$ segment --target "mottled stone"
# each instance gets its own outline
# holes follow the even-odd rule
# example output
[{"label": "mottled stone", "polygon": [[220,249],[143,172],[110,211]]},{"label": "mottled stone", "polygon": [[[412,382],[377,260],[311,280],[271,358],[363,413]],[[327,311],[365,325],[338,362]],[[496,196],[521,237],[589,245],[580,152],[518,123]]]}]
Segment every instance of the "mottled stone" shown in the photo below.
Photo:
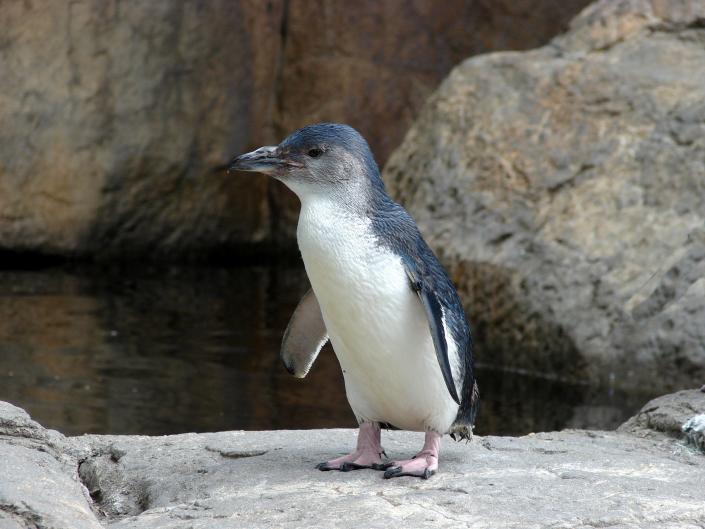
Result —
[{"label": "mottled stone", "polygon": [[284,2],[233,2],[222,0],[131,2],[87,0],[71,2],[3,2],[0,8],[0,23],[4,29],[0,42],[0,224],[0,248],[18,251],[75,255],[95,254],[123,257],[138,254],[200,253],[217,245],[226,248],[245,243],[259,244],[270,234],[266,179],[237,178],[212,174],[212,168],[252,144],[270,140],[273,97],[280,48],[279,33]]},{"label": "mottled stone", "polygon": [[569,31],[538,50],[489,54],[467,60],[455,69],[432,97],[383,172],[392,192],[418,220],[422,231],[449,268],[462,293],[475,331],[479,362],[626,387],[645,385],[663,391],[692,386],[705,380],[705,208],[705,92],[704,3],[697,1],[606,0],[593,4],[572,22]]}]

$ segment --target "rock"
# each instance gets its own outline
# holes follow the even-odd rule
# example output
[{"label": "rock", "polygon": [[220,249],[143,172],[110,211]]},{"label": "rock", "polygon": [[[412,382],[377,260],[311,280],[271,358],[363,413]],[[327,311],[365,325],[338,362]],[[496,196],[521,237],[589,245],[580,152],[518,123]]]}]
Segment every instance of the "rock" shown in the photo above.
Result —
[{"label": "rock", "polygon": [[685,390],[662,396],[652,400],[645,404],[637,414],[619,427],[617,431],[626,432],[643,437],[657,437],[661,434],[678,438],[683,435],[683,426],[694,416],[705,413],[705,394],[697,390]]},{"label": "rock", "polygon": [[[116,466],[136,495],[147,499],[143,513],[109,522],[109,526],[122,529],[200,527],[359,527],[384,528],[403,520],[414,520],[414,526],[455,528],[461,526],[501,528],[628,526],[694,527],[705,515],[705,491],[696,486],[705,470],[705,458],[673,441],[663,445],[623,434],[577,431],[533,435],[521,438],[485,437],[467,444],[444,442],[440,472],[427,482],[412,478],[385,480],[373,470],[342,473],[316,471],[315,463],[354,447],[355,430],[316,430],[267,432],[227,432],[215,434],[190,434],[152,439],[125,438],[121,446],[127,453],[117,464],[102,460],[101,464]],[[420,448],[421,437],[419,433],[383,432],[384,446],[390,457],[406,457]],[[91,437],[87,441],[96,449],[115,438]],[[251,457],[231,458],[218,452],[243,452]]]},{"label": "rock", "polygon": [[98,529],[102,527],[93,513],[83,486],[77,477],[77,460],[71,455],[63,437],[59,433],[46,430],[30,419],[26,412],[8,403],[0,402],[0,526],[4,529],[44,528],[49,529]]},{"label": "rock", "polygon": [[473,324],[481,363],[633,388],[646,385],[658,392],[689,386],[705,379],[705,165],[701,154],[705,146],[705,70],[699,67],[705,60],[704,37],[705,3],[688,0],[667,3],[643,0],[603,0],[590,6],[572,22],[569,31],[541,49],[524,52],[495,53],[469,59],[456,68],[430,100],[383,172],[391,191],[410,211],[459,286]]},{"label": "rock", "polygon": [[531,0],[482,3],[420,1],[411,6],[367,1],[354,7],[269,0],[265,2],[212,0],[157,2],[86,1],[67,3],[4,2],[0,7],[0,21],[4,28],[0,50],[0,178],[0,250],[73,256],[128,257],[202,257],[211,253],[234,254],[291,247],[298,205],[285,189],[263,177],[211,174],[211,168],[252,147],[278,141],[293,129],[314,120],[352,121],[369,137],[381,162],[397,143],[426,96],[460,58],[489,49],[537,46],[565,27],[566,20],[588,0]]},{"label": "rock", "polygon": [[270,232],[266,180],[212,174],[212,168],[252,144],[271,139],[272,96],[279,57],[279,33],[284,1],[230,2],[220,0],[138,3],[91,1],[40,5],[29,2],[2,3],[0,17],[4,30],[0,50],[0,119],[4,124],[0,137],[0,248],[49,254],[121,256],[198,253],[219,245],[225,248],[264,241]]},{"label": "rock", "polygon": [[[412,519],[417,526],[453,528],[464,525],[481,528],[544,527],[580,528],[613,526],[628,527],[697,528],[705,515],[705,489],[699,485],[705,468],[705,456],[672,437],[650,438],[623,432],[595,432],[578,430],[533,434],[523,437],[477,437],[469,444],[444,441],[440,472],[427,482],[414,478],[382,479],[380,472],[368,470],[345,473],[316,471],[315,463],[348,450],[355,444],[356,431],[344,429],[264,432],[230,432],[176,435],[163,437],[90,435],[68,438],[46,432],[17,407],[0,403],[0,476],[0,527],[97,528],[103,526],[125,529],[244,527],[385,527]],[[421,446],[421,433],[385,431],[382,438],[387,454],[394,459],[408,456]],[[46,452],[36,438],[59,436],[56,451]],[[75,476],[80,465],[80,476],[92,497],[93,516]],[[20,462],[6,473],[8,462],[18,461],[14,450],[24,446]]]},{"label": "rock", "polygon": [[695,447],[705,452],[705,394],[699,389],[681,391],[654,399],[645,404],[639,412],[619,427],[618,431],[625,432],[642,437],[659,438],[666,436],[676,438],[682,438]]},{"label": "rock", "polygon": [[[50,437],[50,433],[30,418],[30,417],[24,410],[6,402],[0,401],[0,435],[6,436],[12,438],[22,438],[42,442],[48,441]],[[58,436],[58,431],[53,433]]]}]

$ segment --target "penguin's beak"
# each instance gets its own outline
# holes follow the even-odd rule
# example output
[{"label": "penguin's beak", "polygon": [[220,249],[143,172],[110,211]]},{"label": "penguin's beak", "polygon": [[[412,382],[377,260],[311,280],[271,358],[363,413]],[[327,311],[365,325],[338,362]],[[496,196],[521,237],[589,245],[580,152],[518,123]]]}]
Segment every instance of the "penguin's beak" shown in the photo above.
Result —
[{"label": "penguin's beak", "polygon": [[252,171],[256,172],[269,173],[282,166],[285,162],[278,154],[278,150],[277,146],[265,146],[259,148],[254,151],[240,155],[232,160],[228,166],[228,172],[235,171]]}]

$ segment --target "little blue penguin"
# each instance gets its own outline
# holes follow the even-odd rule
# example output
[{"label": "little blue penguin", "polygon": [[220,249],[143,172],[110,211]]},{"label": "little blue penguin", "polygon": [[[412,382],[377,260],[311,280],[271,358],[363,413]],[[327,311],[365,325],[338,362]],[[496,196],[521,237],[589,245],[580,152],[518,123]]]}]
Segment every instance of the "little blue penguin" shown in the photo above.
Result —
[{"label": "little blue penguin", "polygon": [[[279,146],[266,146],[234,158],[228,170],[254,171],[268,174],[288,186],[300,199],[301,207],[297,230],[298,244],[311,287],[299,303],[284,334],[280,355],[288,371],[298,377],[305,377],[324,344],[330,340],[343,373],[347,398],[359,425],[357,445],[352,453],[319,464],[317,469],[346,471],[365,468],[384,470],[384,477],[417,476],[426,479],[437,471],[441,437],[448,432],[454,439],[470,439],[480,397],[474,374],[473,349],[469,325],[455,287],[406,210],[389,197],[368,144],[356,130],[344,124],[323,123],[306,126],[292,133]],[[384,461],[380,427],[426,432],[422,450],[408,460]]]}]

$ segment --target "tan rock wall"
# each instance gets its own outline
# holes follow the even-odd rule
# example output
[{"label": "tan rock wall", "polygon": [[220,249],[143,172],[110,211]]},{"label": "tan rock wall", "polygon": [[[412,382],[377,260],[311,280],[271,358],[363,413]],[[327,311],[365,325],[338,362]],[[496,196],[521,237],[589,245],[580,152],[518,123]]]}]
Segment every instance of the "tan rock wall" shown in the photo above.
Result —
[{"label": "tan rock wall", "polygon": [[466,56],[496,48],[537,46],[559,31],[586,0],[506,2],[338,2],[189,0],[171,1],[61,0],[53,2],[0,2],[0,249],[66,255],[133,256],[204,255],[213,250],[235,253],[245,244],[271,248],[274,240],[291,246],[297,203],[281,186],[271,186],[264,177],[211,175],[210,168],[251,147],[276,142],[293,129],[316,120],[349,121],[369,137],[381,163],[398,142],[424,100],[451,67]]}]

